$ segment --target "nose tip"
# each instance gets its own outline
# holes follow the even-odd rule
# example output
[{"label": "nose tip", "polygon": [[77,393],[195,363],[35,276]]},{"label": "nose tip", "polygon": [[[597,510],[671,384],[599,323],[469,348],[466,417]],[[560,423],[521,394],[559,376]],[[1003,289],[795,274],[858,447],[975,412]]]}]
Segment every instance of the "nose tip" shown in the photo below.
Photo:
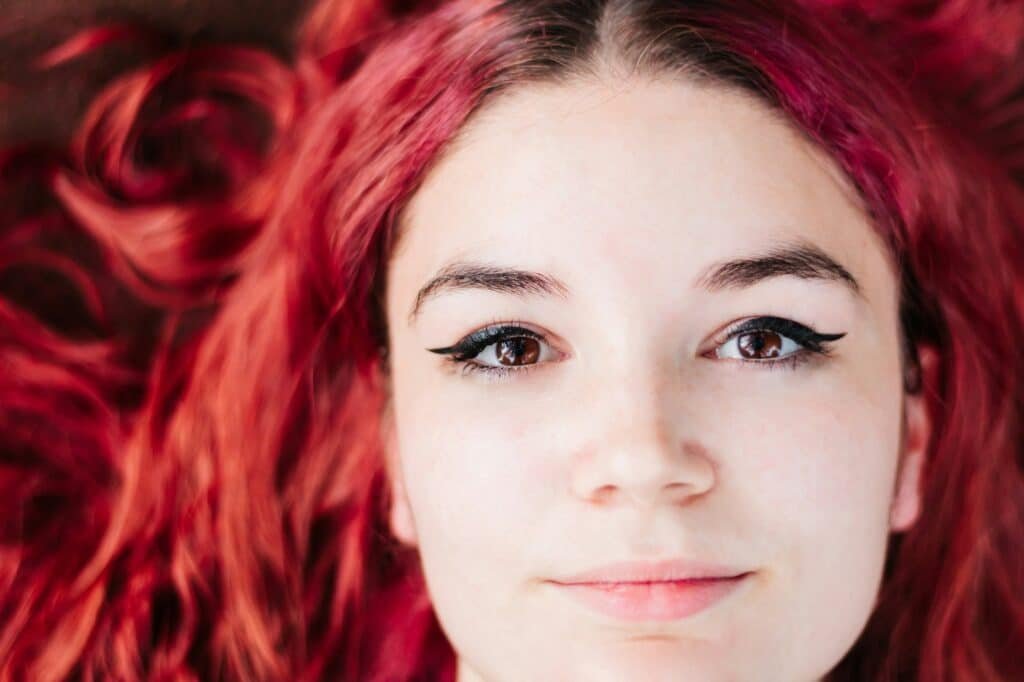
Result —
[{"label": "nose tip", "polygon": [[640,427],[634,424],[631,428],[622,430],[617,438],[605,438],[583,451],[575,458],[573,472],[573,488],[575,496],[588,501],[604,505],[627,502],[636,506],[647,506],[661,504],[682,504],[693,498],[704,494],[713,487],[716,479],[715,467],[705,448],[695,441],[677,440],[664,428],[652,426]]}]

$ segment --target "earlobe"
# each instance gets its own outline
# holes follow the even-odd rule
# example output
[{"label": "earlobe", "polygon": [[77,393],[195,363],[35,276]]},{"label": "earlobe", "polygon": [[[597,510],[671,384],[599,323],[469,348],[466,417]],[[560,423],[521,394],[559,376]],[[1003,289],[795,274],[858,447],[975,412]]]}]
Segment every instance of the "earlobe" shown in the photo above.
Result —
[{"label": "earlobe", "polygon": [[400,472],[391,486],[391,496],[389,524],[392,534],[403,543],[412,546],[417,546],[417,535],[404,484]]},{"label": "earlobe", "polygon": [[412,546],[417,545],[417,535],[405,486],[404,477],[398,456],[397,441],[393,419],[393,415],[389,401],[387,406],[383,411],[381,426],[381,443],[383,443],[389,500],[388,521],[390,531],[400,542]]},{"label": "earlobe", "polygon": [[903,532],[913,526],[919,516],[921,504],[921,490],[920,486],[921,470],[923,466],[924,455],[920,452],[907,453],[904,458],[890,512],[890,527],[893,532]]},{"label": "earlobe", "polygon": [[920,514],[922,503],[922,475],[931,439],[932,425],[926,400],[927,391],[936,387],[938,364],[938,352],[934,347],[918,346],[918,357],[920,365],[918,391],[904,394],[903,435],[900,462],[890,513],[890,529],[895,532],[906,531],[914,525]]}]

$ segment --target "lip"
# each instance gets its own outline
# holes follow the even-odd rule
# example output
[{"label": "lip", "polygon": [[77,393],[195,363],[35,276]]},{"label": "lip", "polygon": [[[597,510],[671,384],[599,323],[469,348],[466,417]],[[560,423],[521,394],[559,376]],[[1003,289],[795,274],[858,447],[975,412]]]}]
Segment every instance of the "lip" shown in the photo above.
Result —
[{"label": "lip", "polygon": [[704,610],[736,590],[754,571],[745,571],[723,566],[678,560],[649,563],[629,562],[613,564],[566,578],[549,581],[574,600],[601,614],[628,621],[665,621],[682,619]]},{"label": "lip", "polygon": [[745,569],[716,564],[680,559],[649,562],[628,561],[610,564],[553,581],[562,584],[597,583],[650,582],[691,580],[711,578],[731,578],[749,572]]}]

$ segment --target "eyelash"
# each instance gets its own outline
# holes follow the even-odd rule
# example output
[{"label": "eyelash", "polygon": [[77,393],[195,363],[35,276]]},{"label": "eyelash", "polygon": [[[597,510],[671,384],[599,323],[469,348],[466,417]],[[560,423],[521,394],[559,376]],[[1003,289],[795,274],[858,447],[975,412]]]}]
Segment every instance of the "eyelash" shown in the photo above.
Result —
[{"label": "eyelash", "polygon": [[[847,334],[821,334],[805,326],[788,319],[765,316],[739,322],[726,329],[715,342],[715,346],[709,353],[716,353],[718,348],[742,334],[765,331],[777,333],[797,343],[801,347],[784,358],[773,360],[739,360],[729,358],[744,366],[752,366],[769,370],[786,368],[793,370],[817,356],[826,357],[831,355],[832,349],[824,344],[840,339]],[[533,338],[545,342],[544,336],[525,327],[519,321],[495,322],[465,337],[453,346],[428,350],[435,353],[447,355],[447,361],[462,366],[462,375],[478,372],[500,381],[513,374],[524,374],[540,366],[542,362],[516,367],[489,366],[473,362],[472,358],[477,356],[490,345],[506,340],[519,337]]]}]

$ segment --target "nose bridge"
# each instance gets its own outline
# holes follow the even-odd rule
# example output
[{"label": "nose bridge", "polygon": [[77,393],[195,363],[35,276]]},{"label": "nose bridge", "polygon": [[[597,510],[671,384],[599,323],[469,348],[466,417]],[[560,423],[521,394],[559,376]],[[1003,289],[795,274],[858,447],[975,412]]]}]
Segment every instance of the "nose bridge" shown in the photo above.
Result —
[{"label": "nose bridge", "polygon": [[673,438],[672,429],[674,422],[672,415],[676,408],[668,371],[639,365],[633,365],[619,371],[618,375],[607,376],[608,382],[603,391],[607,399],[600,410],[605,418],[605,441],[609,444],[617,440],[629,442],[652,441],[665,445]]},{"label": "nose bridge", "polygon": [[628,500],[635,504],[646,505],[669,500],[678,502],[708,490],[714,484],[714,467],[698,444],[699,434],[694,432],[695,425],[687,421],[684,398],[670,373],[663,368],[634,366],[602,375],[599,386],[591,385],[588,389],[593,404],[574,460],[572,487],[576,496],[592,501],[607,502],[612,499]]}]

